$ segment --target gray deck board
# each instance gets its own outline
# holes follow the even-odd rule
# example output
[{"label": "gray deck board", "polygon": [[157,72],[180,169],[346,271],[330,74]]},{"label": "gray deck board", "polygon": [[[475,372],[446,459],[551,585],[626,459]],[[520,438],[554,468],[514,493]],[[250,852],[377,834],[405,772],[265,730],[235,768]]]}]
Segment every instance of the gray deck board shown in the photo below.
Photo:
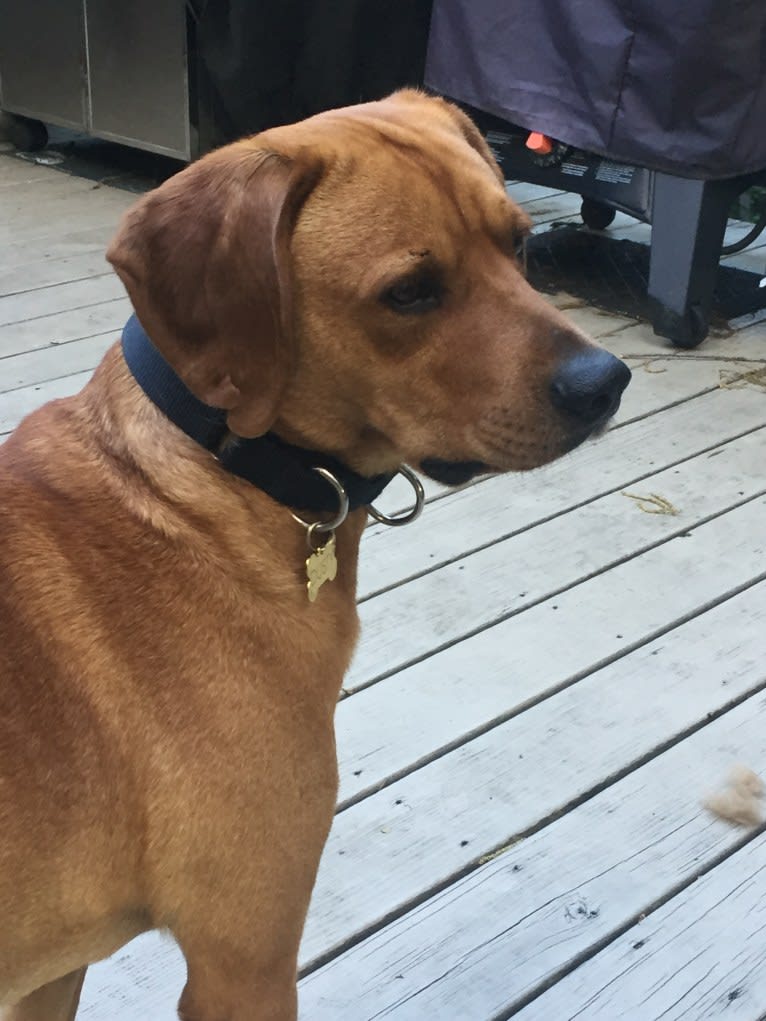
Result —
[{"label": "gray deck board", "polygon": [[[630,362],[635,374],[615,427],[601,440],[534,474],[480,481],[453,494],[429,485],[429,507],[420,523],[408,529],[367,528],[359,571],[363,637],[336,714],[341,781],[339,811],[324,856],[302,948],[301,1018],[307,1021],[487,1021],[517,1016],[525,1021],[650,1021],[725,1017],[758,1021],[766,1014],[762,940],[766,855],[763,837],[712,819],[701,802],[739,760],[766,776],[763,693],[766,689],[766,390],[766,321],[739,322],[729,335],[713,335],[695,352],[680,352],[633,320],[603,314],[563,294],[554,298],[579,326]],[[118,219],[135,196],[0,154],[0,437],[43,401],[75,392],[84,383],[130,312],[128,302],[102,256]],[[180,954],[168,938],[150,933],[90,970],[79,1016],[94,1021],[172,1021],[185,972]],[[578,197],[517,184],[510,189],[541,229],[577,217]],[[644,242],[650,229],[618,214],[612,232]],[[766,270],[766,243],[727,262]],[[678,514],[656,514],[631,496],[666,498]],[[386,495],[387,508],[407,502],[406,486]],[[731,224],[730,241],[746,228]]]}]

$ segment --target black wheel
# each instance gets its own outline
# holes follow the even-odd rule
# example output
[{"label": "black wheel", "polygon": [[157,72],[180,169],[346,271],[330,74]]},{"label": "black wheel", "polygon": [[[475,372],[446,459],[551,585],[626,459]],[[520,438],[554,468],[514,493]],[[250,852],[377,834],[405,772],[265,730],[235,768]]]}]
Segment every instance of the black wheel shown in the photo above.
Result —
[{"label": "black wheel", "polygon": [[609,226],[615,218],[616,212],[613,208],[603,203],[590,199],[584,198],[581,205],[580,214],[585,225],[594,230],[602,230]]},{"label": "black wheel", "polygon": [[678,348],[687,349],[692,349],[697,347],[707,335],[709,327],[707,318],[698,305],[692,305],[683,316],[664,307],[655,307],[653,322],[654,333],[667,338]]},{"label": "black wheel", "polygon": [[708,334],[709,325],[707,319],[700,308],[695,305],[688,310],[683,320],[683,327],[677,336],[670,337],[675,346],[686,349],[696,348]]},{"label": "black wheel", "polygon": [[48,132],[44,123],[38,120],[4,112],[1,114],[3,135],[18,149],[24,151],[37,151],[45,148],[48,142]]}]

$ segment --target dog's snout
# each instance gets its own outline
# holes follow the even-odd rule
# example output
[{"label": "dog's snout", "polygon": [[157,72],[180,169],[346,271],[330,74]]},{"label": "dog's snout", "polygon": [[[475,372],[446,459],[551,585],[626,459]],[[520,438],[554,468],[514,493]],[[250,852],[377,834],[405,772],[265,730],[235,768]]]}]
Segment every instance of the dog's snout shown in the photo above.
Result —
[{"label": "dog's snout", "polygon": [[594,425],[607,419],[617,411],[621,397],[631,378],[631,371],[622,361],[604,350],[595,349],[570,358],[561,365],[551,382],[550,391],[554,406],[572,415],[584,425]]}]

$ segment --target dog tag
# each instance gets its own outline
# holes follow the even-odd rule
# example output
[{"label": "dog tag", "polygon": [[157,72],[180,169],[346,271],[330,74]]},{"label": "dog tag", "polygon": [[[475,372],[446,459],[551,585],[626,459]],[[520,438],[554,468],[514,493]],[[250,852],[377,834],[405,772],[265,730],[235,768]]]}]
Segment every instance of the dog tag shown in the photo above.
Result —
[{"label": "dog tag", "polygon": [[319,590],[325,582],[334,580],[337,574],[336,541],[332,534],[328,541],[323,545],[314,550],[306,560],[308,598],[312,603],[316,600]]}]

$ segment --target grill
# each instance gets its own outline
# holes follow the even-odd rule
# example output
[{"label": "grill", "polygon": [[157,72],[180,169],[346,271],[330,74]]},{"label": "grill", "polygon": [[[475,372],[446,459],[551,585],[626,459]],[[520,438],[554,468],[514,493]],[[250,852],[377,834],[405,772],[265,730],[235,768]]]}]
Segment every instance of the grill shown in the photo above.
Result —
[{"label": "grill", "polygon": [[618,208],[652,225],[647,297],[655,332],[684,347],[694,347],[706,336],[729,208],[741,191],[766,180],[766,6],[755,1],[691,0],[684,4],[666,5],[659,0],[589,0],[585,4],[566,0],[434,0],[426,73],[426,85],[470,108],[483,129],[507,177],[581,194],[586,225],[605,228]]}]

